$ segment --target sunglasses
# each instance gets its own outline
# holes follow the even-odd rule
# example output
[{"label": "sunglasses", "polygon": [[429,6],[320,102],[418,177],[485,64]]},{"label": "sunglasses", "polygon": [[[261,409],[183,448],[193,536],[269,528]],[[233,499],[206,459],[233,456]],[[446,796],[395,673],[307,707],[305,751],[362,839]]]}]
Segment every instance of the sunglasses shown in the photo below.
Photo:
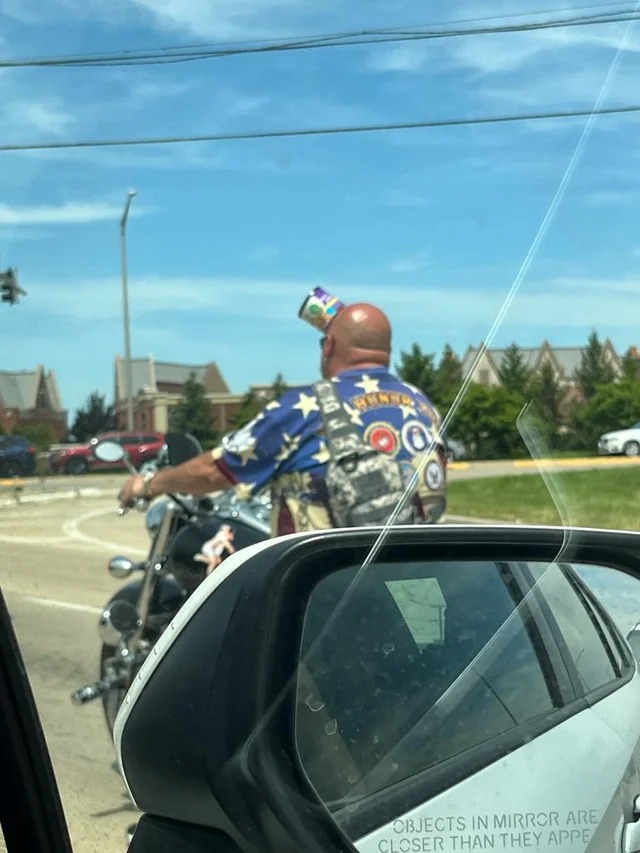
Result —
[{"label": "sunglasses", "polygon": [[322,336],[319,341],[320,348],[322,349],[326,340],[326,336]]}]

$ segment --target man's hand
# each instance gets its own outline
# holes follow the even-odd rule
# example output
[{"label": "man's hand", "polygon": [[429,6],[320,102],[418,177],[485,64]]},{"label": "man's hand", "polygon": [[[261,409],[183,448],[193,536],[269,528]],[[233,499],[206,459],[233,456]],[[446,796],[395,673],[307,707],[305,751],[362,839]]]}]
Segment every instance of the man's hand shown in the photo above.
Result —
[{"label": "man's hand", "polygon": [[142,475],[138,474],[128,479],[119,493],[118,498],[121,508],[130,508],[134,505],[135,499],[144,496],[145,483]]}]

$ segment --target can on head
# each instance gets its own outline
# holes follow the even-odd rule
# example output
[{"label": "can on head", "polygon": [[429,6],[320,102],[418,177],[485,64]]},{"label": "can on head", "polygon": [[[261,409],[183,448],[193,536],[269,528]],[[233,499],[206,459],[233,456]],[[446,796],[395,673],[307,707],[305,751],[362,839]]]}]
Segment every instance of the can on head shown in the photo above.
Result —
[{"label": "can on head", "polygon": [[308,294],[301,307],[298,314],[299,317],[321,332],[325,332],[330,323],[334,318],[345,306],[338,298],[330,294],[320,287],[316,287]]}]

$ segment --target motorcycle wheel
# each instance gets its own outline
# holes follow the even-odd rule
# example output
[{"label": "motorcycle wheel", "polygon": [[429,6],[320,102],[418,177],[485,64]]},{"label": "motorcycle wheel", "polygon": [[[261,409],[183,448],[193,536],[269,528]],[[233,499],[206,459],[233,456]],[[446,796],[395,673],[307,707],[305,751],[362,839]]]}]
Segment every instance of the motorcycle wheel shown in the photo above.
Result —
[{"label": "motorcycle wheel", "polygon": [[[111,736],[113,736],[113,732],[117,715],[126,695],[127,691],[127,687],[118,687],[110,690],[101,697],[106,721]],[[100,678],[104,678],[106,674],[106,662],[116,654],[116,647],[103,644],[101,649],[100,662]]]}]

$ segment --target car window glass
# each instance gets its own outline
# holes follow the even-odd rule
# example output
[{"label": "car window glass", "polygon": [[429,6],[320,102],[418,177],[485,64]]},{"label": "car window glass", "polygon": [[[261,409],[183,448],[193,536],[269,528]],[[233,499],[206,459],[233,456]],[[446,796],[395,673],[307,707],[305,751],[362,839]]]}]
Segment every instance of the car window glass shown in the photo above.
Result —
[{"label": "car window glass", "polygon": [[532,569],[538,586],[554,618],[579,676],[583,689],[587,692],[595,690],[615,680],[617,673],[612,662],[605,643],[599,632],[599,624],[595,623],[582,601],[560,568],[554,564],[545,569],[539,565]]},{"label": "car window glass", "polygon": [[148,444],[155,443],[159,440],[157,436],[151,435],[143,435],[142,438],[142,443]]},{"label": "car window glass", "polygon": [[[344,602],[337,625],[323,635],[323,627],[355,576],[356,568],[343,570],[320,583],[313,592],[306,612],[301,653],[305,669],[305,684],[300,687],[297,741],[302,765],[326,803],[353,794],[355,789],[367,794],[427,769],[554,709],[554,686],[545,679],[545,654],[524,611],[519,611],[496,563],[424,563],[371,566],[359,580],[353,598]],[[336,750],[336,740],[349,753],[351,764],[340,762],[340,773],[321,772]],[[524,681],[529,686],[525,695],[519,688]]]}]

